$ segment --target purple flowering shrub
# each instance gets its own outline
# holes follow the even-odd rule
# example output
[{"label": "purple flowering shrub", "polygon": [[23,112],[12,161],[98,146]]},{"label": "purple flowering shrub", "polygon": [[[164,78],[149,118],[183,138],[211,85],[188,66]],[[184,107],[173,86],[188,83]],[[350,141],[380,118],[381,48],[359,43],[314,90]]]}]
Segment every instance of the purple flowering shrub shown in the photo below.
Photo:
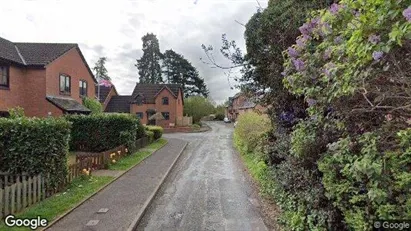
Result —
[{"label": "purple flowering shrub", "polygon": [[[318,182],[309,182],[313,185],[321,185],[320,198],[326,197],[328,201],[323,201],[331,210],[330,214],[340,214],[342,220],[327,218],[325,224],[339,229],[370,230],[375,219],[411,219],[411,155],[411,142],[405,138],[411,138],[411,129],[411,1],[365,1],[343,0],[315,13],[299,29],[301,33],[294,44],[284,52],[285,59],[283,83],[290,92],[297,96],[304,97],[307,104],[307,112],[310,118],[299,122],[292,132],[290,153],[303,171],[318,172]],[[317,228],[307,214],[300,214],[303,221],[298,227],[304,229]],[[297,211],[303,211],[314,204],[304,201]],[[289,114],[284,114],[283,118],[289,118]]]}]

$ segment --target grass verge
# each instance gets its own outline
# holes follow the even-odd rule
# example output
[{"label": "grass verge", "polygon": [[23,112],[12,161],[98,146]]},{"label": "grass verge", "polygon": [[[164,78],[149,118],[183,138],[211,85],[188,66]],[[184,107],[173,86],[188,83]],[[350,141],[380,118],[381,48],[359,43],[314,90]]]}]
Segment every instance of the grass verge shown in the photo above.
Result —
[{"label": "grass verge", "polygon": [[[110,182],[114,179],[114,177],[104,176],[93,176],[88,179],[80,178],[74,180],[70,185],[64,192],[58,193],[43,201],[36,204],[17,214],[15,214],[17,218],[36,218],[37,216],[41,216],[41,218],[45,218],[50,223],[60,215],[72,208],[86,198]],[[0,231],[9,231],[31,230],[27,227],[8,227],[4,224],[4,220],[0,220]]]},{"label": "grass verge", "polygon": [[115,164],[109,166],[110,171],[111,170],[127,170],[132,167],[136,165],[149,156],[153,153],[153,150],[157,150],[164,146],[166,143],[167,145],[167,140],[164,139],[160,139],[145,147],[144,150],[138,151],[135,153],[128,156],[122,158]]}]

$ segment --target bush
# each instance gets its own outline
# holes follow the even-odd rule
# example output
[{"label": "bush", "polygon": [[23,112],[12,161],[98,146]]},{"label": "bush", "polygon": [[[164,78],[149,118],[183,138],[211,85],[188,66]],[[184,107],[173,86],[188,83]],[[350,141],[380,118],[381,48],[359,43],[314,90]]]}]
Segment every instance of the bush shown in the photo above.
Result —
[{"label": "bush", "polygon": [[148,131],[145,131],[146,136],[149,138],[149,143],[152,143],[154,140],[154,132],[152,131],[146,130]]},{"label": "bush", "polygon": [[266,115],[260,115],[255,112],[246,112],[248,113],[241,114],[238,118],[238,123],[236,126],[234,133],[243,144],[246,152],[253,151],[257,146],[261,145],[262,138],[265,134],[271,130],[271,123],[269,119]]},{"label": "bush", "polygon": [[223,121],[225,117],[225,114],[219,113],[217,115],[216,113],[215,120]]},{"label": "bush", "polygon": [[11,172],[9,173],[18,174],[25,172],[32,175],[41,173],[45,175],[50,174],[50,181],[48,181],[51,187],[55,187],[64,181],[67,175],[67,164],[68,146],[70,131],[70,123],[60,118],[57,119],[53,118],[42,119],[36,118],[23,118],[9,119],[0,118],[0,171]]},{"label": "bush", "polygon": [[142,135],[143,128],[137,118],[128,114],[95,114],[90,116],[80,115],[74,115],[66,116],[66,119],[72,123],[72,132],[70,142],[70,149],[76,151],[95,152],[99,152],[107,150],[126,144],[127,148],[131,150],[135,150],[135,140],[142,137],[136,135]]},{"label": "bush", "polygon": [[154,140],[156,140],[162,137],[162,136],[164,129],[162,127],[158,126],[147,126],[145,127],[149,130],[147,131],[150,131],[154,133],[153,139],[154,137]]},{"label": "bush", "polygon": [[[296,183],[290,179],[285,185],[294,186],[283,191],[292,195],[296,206],[286,208],[285,213],[291,222],[293,217],[300,221],[299,225],[288,223],[291,228],[314,229],[330,228],[338,230],[371,230],[376,219],[395,219],[399,220],[411,218],[411,205],[410,196],[411,178],[409,174],[411,164],[410,157],[410,132],[408,128],[411,121],[411,99],[403,96],[408,94],[411,83],[409,76],[411,20],[410,11],[410,1],[365,1],[343,0],[328,9],[315,12],[300,29],[302,35],[297,38],[296,44],[283,53],[286,58],[284,66],[284,83],[291,93],[304,98],[308,107],[307,111],[310,118],[299,122],[292,133],[289,156],[279,164],[288,163],[291,175],[307,172],[306,177],[295,177],[312,186],[296,190]],[[307,195],[313,196],[315,193],[317,200],[310,199]]]},{"label": "bush", "polygon": [[184,100],[184,115],[192,116],[193,118],[193,123],[196,123],[200,121],[203,117],[207,116],[215,110],[213,105],[208,99],[201,96],[191,96],[193,97],[189,97]]},{"label": "bush", "polygon": [[84,106],[92,111],[92,114],[98,114],[103,112],[103,107],[101,103],[96,99],[92,98],[84,97],[83,100],[83,104]]},{"label": "bush", "polygon": [[19,107],[12,108],[8,110],[9,114],[9,118],[12,119],[23,117],[25,116],[24,110],[23,108],[18,106]]}]

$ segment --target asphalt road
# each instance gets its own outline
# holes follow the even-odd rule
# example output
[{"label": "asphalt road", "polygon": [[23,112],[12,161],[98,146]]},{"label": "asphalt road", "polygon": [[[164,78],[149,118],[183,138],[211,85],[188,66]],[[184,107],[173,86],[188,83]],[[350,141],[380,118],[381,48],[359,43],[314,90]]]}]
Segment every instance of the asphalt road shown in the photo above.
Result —
[{"label": "asphalt road", "polygon": [[267,230],[262,218],[259,213],[258,207],[259,203],[257,199],[252,196],[254,191],[246,176],[239,158],[232,145],[232,139],[233,125],[220,122],[208,122],[213,130],[205,133],[184,133],[166,134],[165,136],[171,138],[177,138],[189,141],[189,144],[145,215],[136,230],[263,230]]}]

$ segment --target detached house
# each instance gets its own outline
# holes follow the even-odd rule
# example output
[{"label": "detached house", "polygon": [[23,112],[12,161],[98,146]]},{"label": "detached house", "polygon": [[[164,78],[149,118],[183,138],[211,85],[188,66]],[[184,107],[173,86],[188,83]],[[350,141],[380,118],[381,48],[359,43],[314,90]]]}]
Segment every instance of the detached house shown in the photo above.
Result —
[{"label": "detached house", "polygon": [[[135,114],[140,119],[143,124],[155,124],[164,127],[171,127],[178,126],[179,122],[183,117],[183,91],[181,86],[177,84],[143,84],[137,83],[132,94],[124,96],[113,94],[105,99],[110,99],[104,112],[118,112]],[[160,115],[161,119],[154,119],[159,117]]]},{"label": "detached house", "polygon": [[267,107],[265,107],[255,102],[255,99],[250,98],[246,97],[246,95],[240,92],[233,96],[234,97],[229,97],[228,104],[228,106],[226,106],[226,117],[230,119],[231,120],[235,120],[239,117],[238,116],[242,114],[250,111],[254,111],[262,113],[266,113],[267,111]]},{"label": "detached house", "polygon": [[82,97],[87,96],[91,98],[95,98],[95,85],[97,82],[84,57],[78,45],[67,43],[17,43],[9,41],[0,37],[0,116],[7,116],[7,110],[19,106],[24,108],[26,116],[35,116],[40,117],[51,116],[58,116],[69,113],[82,113],[87,114],[91,112],[82,105]]}]

